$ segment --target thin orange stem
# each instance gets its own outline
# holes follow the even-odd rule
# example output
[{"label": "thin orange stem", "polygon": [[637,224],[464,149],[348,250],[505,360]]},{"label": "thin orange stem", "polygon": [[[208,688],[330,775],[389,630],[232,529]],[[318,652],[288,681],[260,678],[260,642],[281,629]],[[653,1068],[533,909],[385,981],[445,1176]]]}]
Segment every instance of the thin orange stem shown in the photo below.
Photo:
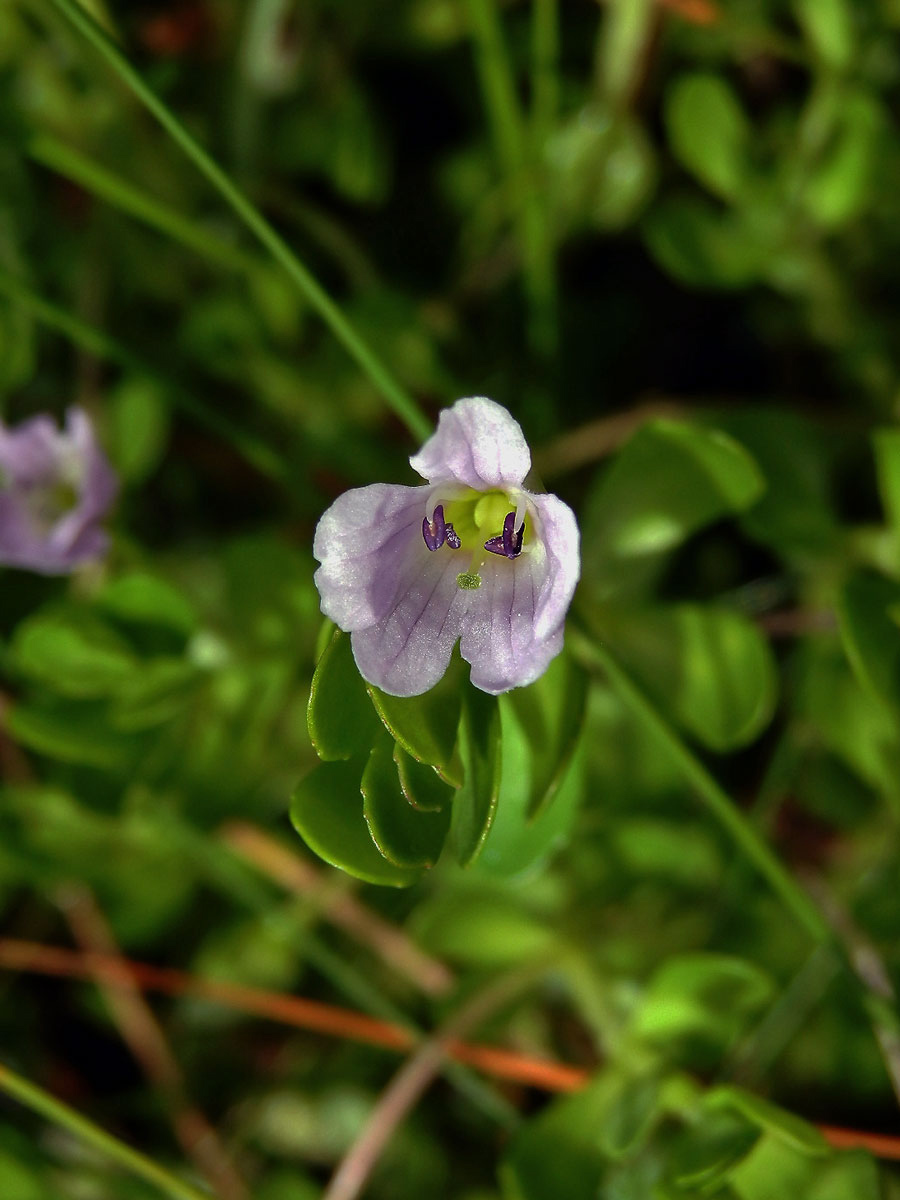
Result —
[{"label": "thin orange stem", "polygon": [[[158,967],[136,961],[16,939],[0,938],[0,968],[77,979],[103,979],[107,986],[130,987],[137,983],[146,990],[176,996],[192,995],[291,1026],[401,1052],[410,1051],[418,1041],[406,1028],[332,1005],[250,987],[204,979],[173,968]],[[452,1040],[443,1046],[446,1054],[497,1078],[555,1093],[576,1091],[587,1084],[592,1073],[589,1069],[521,1054],[490,1045]],[[862,1148],[880,1159],[900,1161],[900,1137],[819,1124],[820,1133],[836,1148]]]},{"label": "thin orange stem", "polygon": [[455,982],[453,974],[445,965],[422,950],[402,931],[363,904],[355,895],[329,888],[327,875],[268,834],[246,822],[233,821],[225,825],[220,832],[221,838],[230,848],[283,887],[316,903],[325,918],[377,954],[390,966],[428,995],[439,997],[449,993]]},{"label": "thin orange stem", "polygon": [[660,7],[664,7],[688,22],[699,25],[710,25],[718,22],[721,18],[722,14],[718,5],[711,0],[659,0]]}]

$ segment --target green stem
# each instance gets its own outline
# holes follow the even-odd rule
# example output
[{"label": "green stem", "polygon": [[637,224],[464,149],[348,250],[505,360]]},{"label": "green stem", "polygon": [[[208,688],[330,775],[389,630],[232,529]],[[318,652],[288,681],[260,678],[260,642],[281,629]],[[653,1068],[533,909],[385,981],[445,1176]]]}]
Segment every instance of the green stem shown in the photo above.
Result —
[{"label": "green stem", "polygon": [[32,159],[121,211],[153,228],[215,263],[230,269],[249,271],[260,265],[252,257],[210,233],[194,222],[69,146],[46,134],[39,134],[28,143],[28,154]]},{"label": "green stem", "polygon": [[507,53],[500,18],[493,0],[467,0],[477,55],[477,63],[484,101],[496,151],[503,172],[523,261],[525,284],[530,310],[529,332],[533,347],[542,358],[550,358],[555,353],[557,337],[557,304],[554,251],[533,176],[530,148],[516,93],[512,68]]},{"label": "green stem", "polygon": [[658,712],[651,702],[620,665],[607,646],[579,636],[578,645],[583,654],[601,668],[620,697],[666,749],[713,816],[764,878],[801,925],[818,944],[833,945],[834,941],[830,927],[813,901],[786,869],[757,831],[703,765]]},{"label": "green stem", "polygon": [[532,67],[533,77],[532,132],[535,156],[539,158],[543,153],[557,113],[559,92],[558,77],[559,38],[558,27],[558,0],[533,0],[532,33]]},{"label": "green stem", "polygon": [[73,1136],[94,1147],[131,1172],[157,1187],[164,1193],[178,1200],[209,1200],[208,1194],[197,1190],[137,1151],[122,1142],[45,1091],[16,1073],[4,1064],[0,1064],[0,1089],[28,1108],[69,1131]]},{"label": "green stem", "polygon": [[109,335],[38,295],[21,279],[0,267],[0,292],[27,310],[38,320],[61,333],[76,345],[99,358],[115,363],[125,369],[158,381],[183,411],[236,447],[241,454],[261,472],[282,483],[291,476],[287,464],[267,446],[195,397],[180,385],[169,379]]},{"label": "green stem", "polygon": [[338,306],[260,212],[194,138],[174,114],[157,96],[102,29],[76,0],[51,0],[52,4],[107,62],[126,86],[156,119],[172,139],[279,264],[375,386],[415,438],[424,439],[431,433],[431,424],[410,395],[403,389],[356,331]]}]

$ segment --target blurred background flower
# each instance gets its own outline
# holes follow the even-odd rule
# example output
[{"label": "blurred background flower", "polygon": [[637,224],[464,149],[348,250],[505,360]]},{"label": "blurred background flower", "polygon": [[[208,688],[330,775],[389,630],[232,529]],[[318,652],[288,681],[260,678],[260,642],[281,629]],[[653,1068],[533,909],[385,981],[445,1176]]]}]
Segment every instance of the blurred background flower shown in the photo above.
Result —
[{"label": "blurred background flower", "polygon": [[0,422],[0,564],[48,574],[63,574],[105,555],[110,539],[99,523],[106,517],[117,493],[117,478],[98,443],[89,416],[82,410],[74,407],[67,411],[65,425],[61,430],[50,416],[40,414],[9,429]]}]

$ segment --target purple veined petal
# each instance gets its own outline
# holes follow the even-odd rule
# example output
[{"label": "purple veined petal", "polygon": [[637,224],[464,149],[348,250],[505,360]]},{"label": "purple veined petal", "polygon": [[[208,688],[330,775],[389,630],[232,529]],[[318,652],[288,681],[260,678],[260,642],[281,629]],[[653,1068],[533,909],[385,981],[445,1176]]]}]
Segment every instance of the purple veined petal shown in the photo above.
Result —
[{"label": "purple veined petal", "polygon": [[536,618],[545,581],[546,559],[528,552],[513,560],[498,558],[485,562],[481,567],[482,587],[468,594],[469,602],[463,625],[460,647],[462,657],[471,664],[471,681],[476,687],[491,694],[499,694],[530,683],[539,677],[563,646],[563,622],[544,637],[536,634]]},{"label": "purple veined petal", "polygon": [[411,544],[420,549],[423,561],[432,557],[423,542],[421,522],[428,488],[378,483],[348,491],[339,497],[322,516],[315,531],[313,553],[321,564],[315,575],[315,582],[320,594],[322,612],[348,633],[379,623],[400,592]]},{"label": "purple veined petal", "polygon": [[533,534],[520,554],[513,558],[496,556],[485,561],[481,569],[482,587],[472,593],[464,620],[460,647],[463,658],[470,663],[472,684],[494,695],[535,681],[562,648],[565,617],[580,574],[580,537],[573,510],[553,495],[527,495],[528,517],[533,523]]},{"label": "purple veined petal", "polygon": [[481,491],[497,488],[520,486],[531,468],[531,455],[520,425],[504,407],[485,397],[472,397],[459,400],[451,407],[441,412],[436,432],[427,440],[418,453],[410,458],[411,467],[430,482],[453,481]]},{"label": "purple veined petal", "polygon": [[[541,547],[546,558],[542,571],[534,618],[535,636],[541,638],[548,636],[564,619],[572,600],[581,571],[580,544],[580,532],[575,514],[569,506],[553,494],[529,494],[528,499],[529,513],[533,522],[532,545]],[[523,554],[516,562],[522,562]]]},{"label": "purple veined petal", "polygon": [[419,538],[408,554],[396,599],[381,621],[371,627],[353,632],[351,643],[355,660],[362,676],[382,690],[392,695],[405,697],[419,695],[434,686],[445,673],[464,618],[469,594],[457,586],[458,560],[453,554],[431,554]]}]

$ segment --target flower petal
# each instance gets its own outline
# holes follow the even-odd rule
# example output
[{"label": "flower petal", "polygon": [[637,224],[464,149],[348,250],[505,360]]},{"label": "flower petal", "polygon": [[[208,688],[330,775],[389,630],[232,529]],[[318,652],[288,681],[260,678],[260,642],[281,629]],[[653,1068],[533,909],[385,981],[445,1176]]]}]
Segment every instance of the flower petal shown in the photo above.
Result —
[{"label": "flower petal", "polygon": [[315,533],[313,552],[322,565],[314,575],[320,595],[322,612],[348,633],[369,627],[381,620],[397,596],[410,545],[419,545],[425,557],[431,557],[423,541],[421,526],[427,495],[427,488],[379,483],[351,490],[340,496],[321,517]]},{"label": "flower petal", "polygon": [[[65,428],[61,430],[51,418],[43,413],[8,430],[0,421],[0,560],[5,564],[49,574],[63,574],[106,553],[110,539],[98,526],[117,493],[117,478],[98,443],[88,415],[78,408],[69,409]],[[75,503],[64,511],[53,493],[72,491]]]},{"label": "flower petal", "polygon": [[562,647],[563,627],[561,621],[549,636],[536,636],[536,618],[546,570],[546,557],[537,549],[514,560],[496,559],[487,561],[481,567],[482,584],[479,589],[468,592],[468,607],[464,617],[460,647],[462,657],[471,664],[471,681],[476,687],[491,694],[498,694],[530,683],[540,676]]},{"label": "flower petal", "polygon": [[79,479],[77,504],[54,525],[49,537],[49,545],[58,556],[67,558],[71,565],[101,557],[108,547],[108,537],[95,527],[96,523],[110,508],[118,491],[118,479],[99,445],[87,414],[79,408],[70,408],[67,413],[66,429],[59,439],[62,445],[60,472],[64,478],[67,471],[66,460],[72,460],[68,470],[72,477]]},{"label": "flower petal", "polygon": [[531,467],[530,452],[520,425],[505,408],[484,396],[460,399],[452,407],[441,412],[437,430],[409,461],[413,468],[431,483],[454,481],[478,490],[520,486]]},{"label": "flower petal", "polygon": [[540,639],[550,634],[564,619],[572,600],[580,575],[580,532],[575,514],[569,506],[553,494],[528,494],[529,514],[534,522],[534,540],[542,545],[547,557],[535,613],[535,636]]},{"label": "flower petal", "polygon": [[0,479],[5,478],[8,484],[30,487],[40,485],[55,479],[58,475],[63,454],[62,437],[56,424],[50,416],[42,414],[23,421],[13,428],[8,428],[0,421]]},{"label": "flower petal", "polygon": [[482,587],[469,593],[469,604],[463,623],[461,647],[462,657],[472,665],[471,682],[482,690],[495,695],[536,680],[562,648],[564,621],[580,572],[578,527],[572,510],[554,495],[528,495],[528,517],[535,525],[531,536],[521,554],[512,560],[495,556],[481,565]]},{"label": "flower petal", "polygon": [[352,636],[352,648],[357,665],[363,677],[387,693],[397,696],[419,695],[434,686],[446,671],[466,608],[468,594],[457,586],[456,577],[460,569],[459,559],[451,552],[430,553],[419,536],[418,543],[412,545],[397,588],[397,598],[381,621],[368,628],[355,631]]}]

